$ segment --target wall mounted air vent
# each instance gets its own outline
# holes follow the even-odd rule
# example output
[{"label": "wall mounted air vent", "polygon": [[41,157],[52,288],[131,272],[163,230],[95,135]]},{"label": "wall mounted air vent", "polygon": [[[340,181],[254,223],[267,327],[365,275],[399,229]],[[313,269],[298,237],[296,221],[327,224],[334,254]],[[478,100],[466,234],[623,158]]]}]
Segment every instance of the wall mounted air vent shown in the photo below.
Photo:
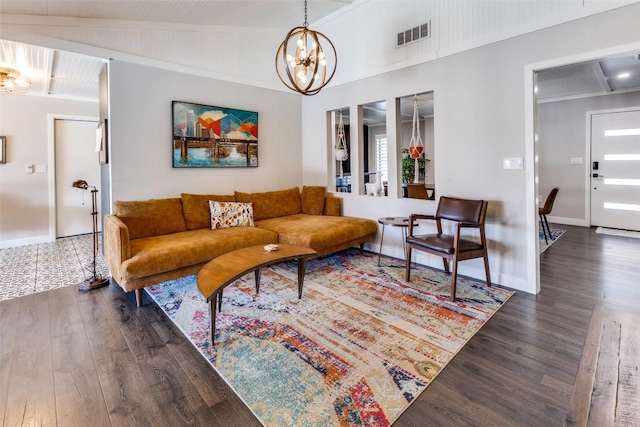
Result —
[{"label": "wall mounted air vent", "polygon": [[401,46],[421,39],[431,37],[431,21],[428,22],[421,25],[404,31],[397,34],[397,46]]}]

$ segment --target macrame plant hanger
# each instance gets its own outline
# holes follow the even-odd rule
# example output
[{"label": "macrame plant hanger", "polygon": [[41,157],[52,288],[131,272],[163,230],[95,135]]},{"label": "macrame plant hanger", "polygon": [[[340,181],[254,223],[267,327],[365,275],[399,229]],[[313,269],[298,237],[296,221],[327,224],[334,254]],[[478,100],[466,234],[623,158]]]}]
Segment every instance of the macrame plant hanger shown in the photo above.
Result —
[{"label": "macrame plant hanger", "polygon": [[410,157],[414,160],[414,179],[413,183],[419,183],[419,159],[423,153],[424,147],[421,137],[420,132],[419,123],[418,104],[417,95],[414,95],[414,105],[412,129],[412,134],[409,146],[408,148]]},{"label": "macrame plant hanger", "polygon": [[340,178],[343,179],[343,164],[342,162],[348,160],[348,152],[346,148],[346,142],[342,111],[341,109],[339,112],[339,120],[336,140],[335,149],[335,159],[339,162],[340,172]]}]

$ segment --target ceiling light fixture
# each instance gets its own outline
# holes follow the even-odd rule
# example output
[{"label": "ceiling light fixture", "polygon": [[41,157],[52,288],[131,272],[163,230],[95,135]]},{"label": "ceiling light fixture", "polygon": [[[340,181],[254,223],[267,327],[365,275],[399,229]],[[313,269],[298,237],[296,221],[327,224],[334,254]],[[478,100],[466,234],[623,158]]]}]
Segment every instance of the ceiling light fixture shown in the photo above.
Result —
[{"label": "ceiling light fixture", "polygon": [[619,73],[617,76],[618,79],[625,79],[630,77],[630,72],[621,72],[623,73]]},{"label": "ceiling light fixture", "polygon": [[31,87],[31,80],[29,76],[15,69],[9,68],[0,68],[0,92],[15,93],[27,93]]},{"label": "ceiling light fixture", "polygon": [[[322,33],[308,29],[307,14],[307,1],[305,0],[305,20],[303,26],[295,27],[288,33],[278,49],[276,56],[276,70],[279,78],[288,88],[304,95],[315,95],[330,81],[335,73],[337,62],[337,55],[333,43]],[[321,44],[331,47],[326,53]]]}]

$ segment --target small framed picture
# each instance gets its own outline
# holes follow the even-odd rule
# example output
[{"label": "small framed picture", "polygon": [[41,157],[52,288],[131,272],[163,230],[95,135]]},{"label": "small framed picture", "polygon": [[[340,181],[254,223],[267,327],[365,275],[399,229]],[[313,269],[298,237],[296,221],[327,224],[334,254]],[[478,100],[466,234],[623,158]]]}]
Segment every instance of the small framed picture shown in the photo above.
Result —
[{"label": "small framed picture", "polygon": [[108,163],[108,153],[107,140],[108,142],[107,133],[107,119],[100,122],[96,131],[96,147],[98,148],[99,156],[99,164],[103,165]]},{"label": "small framed picture", "polygon": [[6,136],[0,136],[0,164],[5,164],[6,162]]}]

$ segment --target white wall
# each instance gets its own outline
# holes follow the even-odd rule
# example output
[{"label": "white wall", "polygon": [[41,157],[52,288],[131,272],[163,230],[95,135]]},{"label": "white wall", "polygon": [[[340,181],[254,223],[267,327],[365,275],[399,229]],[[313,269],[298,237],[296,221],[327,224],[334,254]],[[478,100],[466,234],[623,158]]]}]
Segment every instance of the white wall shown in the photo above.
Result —
[{"label": "white wall", "polygon": [[[48,162],[48,114],[98,117],[98,102],[75,101],[26,95],[0,93],[0,135],[7,136],[7,164],[0,164],[0,248],[25,244],[38,243],[49,240],[49,190],[48,178],[52,170]],[[26,164],[36,164],[47,165],[47,173],[26,174]]]},{"label": "white wall", "polygon": [[[215,80],[119,61],[111,61],[109,72],[110,102],[110,166],[112,200],[135,200],[152,198],[179,197],[181,192],[207,194],[233,194],[234,190],[249,192],[283,189],[301,185],[302,179],[301,112],[299,95]],[[258,144],[259,168],[172,168],[172,103],[175,100],[258,112]]]},{"label": "white wall", "polygon": [[[549,219],[550,221],[578,225],[589,225],[585,216],[587,200],[585,197],[586,185],[585,177],[590,174],[589,154],[586,150],[586,112],[591,111],[640,106],[640,92],[633,92],[542,103],[538,105],[538,155],[539,194],[543,203],[551,188],[558,186],[560,190]],[[570,165],[571,157],[580,157],[584,159],[583,165]]]},{"label": "white wall", "polygon": [[[640,13],[640,4],[630,6],[557,26],[432,61],[324,90],[317,96],[303,99],[304,184],[326,183],[329,178],[326,166],[325,112],[346,105],[357,112],[357,105],[386,99],[389,117],[396,117],[394,102],[396,97],[433,90],[438,103],[434,126],[436,167],[435,178],[438,194],[489,200],[487,235],[490,242],[491,275],[495,282],[514,288],[536,293],[536,271],[528,267],[536,256],[535,212],[527,207],[535,196],[527,192],[533,179],[533,170],[504,170],[502,165],[504,157],[522,157],[527,165],[535,153],[526,151],[525,100],[526,87],[525,72],[527,65],[613,46],[638,42],[637,17]],[[359,197],[357,189],[350,194],[342,194],[346,214],[374,219],[391,215],[407,215],[413,212],[433,212],[437,202],[400,199],[393,192],[395,174],[390,171],[390,198]],[[462,262],[460,273],[483,279],[484,273],[481,260]],[[389,243],[385,240],[383,252],[402,257],[400,239]],[[395,147],[395,123],[388,123],[389,146]],[[416,260],[439,267],[441,260],[419,255]],[[390,155],[390,170],[397,161]],[[378,241],[368,247],[377,251]],[[594,27],[601,36],[593,37]],[[345,23],[354,17],[344,16]],[[390,154],[397,152],[390,148]]]}]

